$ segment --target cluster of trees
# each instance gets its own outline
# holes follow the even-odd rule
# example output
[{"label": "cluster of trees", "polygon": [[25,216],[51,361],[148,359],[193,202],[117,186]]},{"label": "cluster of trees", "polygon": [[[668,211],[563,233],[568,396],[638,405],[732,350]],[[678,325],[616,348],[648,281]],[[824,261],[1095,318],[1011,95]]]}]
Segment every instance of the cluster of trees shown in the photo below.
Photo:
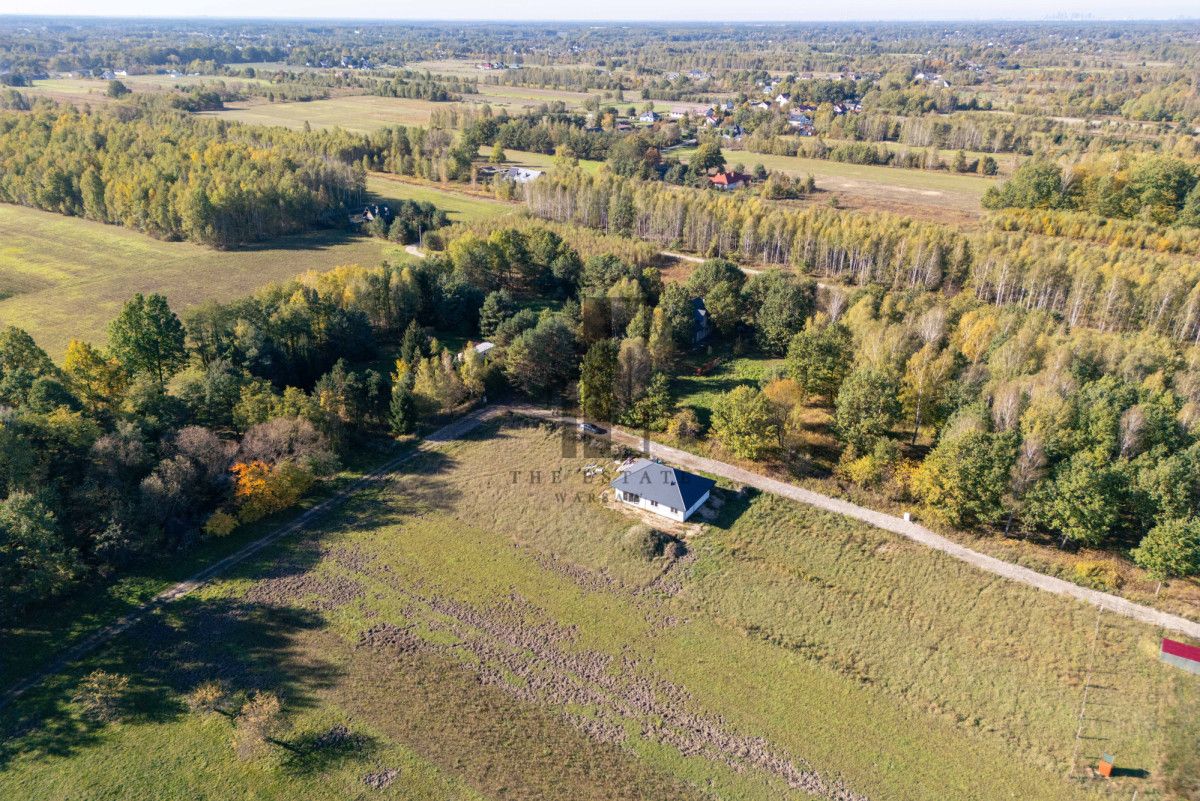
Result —
[{"label": "cluster of trees", "polygon": [[[709,436],[734,456],[755,459],[776,457],[804,469],[812,406],[828,407],[842,454],[837,469],[845,478],[903,501],[921,503],[930,518],[960,528],[988,527],[1054,537],[1056,542],[1129,551],[1136,562],[1160,579],[1200,573],[1200,362],[1197,352],[1153,334],[1123,335],[1071,330],[1049,314],[986,305],[964,293],[950,300],[926,291],[886,292],[876,287],[829,299],[788,341],[785,362],[756,385],[743,385],[725,394],[713,406]],[[934,445],[927,455],[904,444],[927,435]],[[696,424],[681,417],[674,429],[697,437]]]},{"label": "cluster of trees", "polygon": [[1064,170],[1049,161],[1035,161],[1024,163],[1003,186],[989,188],[983,199],[983,206],[992,209],[1012,208],[1077,210],[1107,218],[1141,219],[1158,225],[1200,226],[1200,166],[1180,158],[1166,155],[1149,155],[1135,158],[1099,159],[1082,162]]},{"label": "cluster of trees", "polygon": [[366,139],[360,162],[364,169],[418,177],[435,181],[468,181],[472,175],[472,163],[477,154],[478,144],[465,137],[455,137],[451,130],[441,127],[428,128],[393,126],[372,132]]},{"label": "cluster of trees", "polygon": [[605,158],[618,135],[610,131],[587,129],[584,116],[550,108],[510,118],[504,110],[495,116],[485,104],[478,113],[465,115],[462,136],[478,145],[497,145],[501,147],[553,155],[559,148],[566,148],[578,158],[601,160]]},{"label": "cluster of trees", "polygon": [[855,283],[957,289],[964,285],[972,256],[964,234],[944,226],[883,214],[846,214],[822,207],[788,208],[754,198],[668,186],[662,183],[633,180],[609,173],[592,175],[579,170],[546,175],[530,186],[527,193],[528,206],[537,216],[632,235],[669,247],[681,248],[710,256],[726,256],[750,262],[797,266]]},{"label": "cluster of trees", "polygon": [[[453,410],[509,377],[523,392],[546,392],[573,374],[578,302],[561,314],[530,315],[495,293],[545,291],[575,296],[582,281],[617,281],[612,272],[640,276],[642,269],[610,264],[586,265],[550,231],[526,235],[519,231],[498,231],[485,242],[452,243],[450,252],[409,266],[343,267],[267,287],[249,298],[194,307],[180,321],[162,296],[134,296],[110,326],[107,348],[73,340],[60,367],[21,329],[7,328],[0,337],[0,618],[8,618],[90,576],[110,574],[137,560],[156,558],[295,504],[317,478],[335,469],[338,455],[368,433],[410,433],[422,416]],[[482,306],[490,313],[490,330],[508,353],[491,365],[469,345],[457,355],[426,334],[430,327],[449,334],[474,335]],[[399,358],[392,376],[353,366],[373,358],[384,341],[399,342]]]},{"label": "cluster of trees", "polygon": [[436,78],[427,72],[423,74],[405,70],[388,78],[372,82],[369,89],[371,93],[379,96],[427,100],[437,102],[461,101],[464,95],[477,93],[476,82],[462,79],[441,77]]},{"label": "cluster of trees", "polygon": [[781,355],[815,306],[816,286],[812,281],[778,271],[767,271],[748,278],[735,264],[720,258],[703,262],[683,284],[666,284],[656,296],[627,278],[612,284],[602,296],[596,292],[603,284],[583,296],[581,336],[587,349],[581,361],[578,386],[579,404],[584,415],[595,420],[613,420],[648,430],[662,430],[673,422],[669,386],[679,354],[692,350],[697,340],[697,302],[702,302],[714,330],[722,337],[752,339],[763,353]]},{"label": "cluster of trees", "polygon": [[1072,327],[1091,327],[1106,331],[1150,330],[1187,343],[1200,337],[1200,275],[1193,260],[1131,249],[1116,250],[1083,242],[992,230],[972,234],[952,227],[888,214],[845,213],[822,207],[787,208],[758,199],[684,189],[610,175],[591,175],[578,171],[549,174],[530,186],[526,201],[537,216],[636,236],[664,246],[759,263],[785,265],[855,285],[877,284],[894,289],[915,288],[953,293],[968,288],[976,298],[1000,306],[1011,304],[1056,315]]},{"label": "cluster of trees", "polygon": [[136,296],[112,323],[107,350],[73,340],[60,368],[21,329],[9,328],[0,333],[0,580],[0,618],[8,620],[28,606],[49,599],[80,580],[117,571],[134,561],[153,558],[188,546],[205,534],[222,537],[241,521],[249,521],[294,503],[317,477],[335,468],[336,460],[324,397],[292,386],[280,393],[264,380],[223,361],[205,366],[192,362],[183,326],[161,296]]},{"label": "cluster of trees", "polygon": [[269,145],[263,136],[245,135],[249,129],[150,106],[125,107],[87,112],[75,108],[43,105],[30,112],[0,114],[0,200],[133,228],[159,237],[191,240],[221,248],[256,241],[344,217],[345,210],[362,197],[365,178],[348,164],[329,161],[319,138],[296,132]]},{"label": "cluster of trees", "polygon": [[401,199],[390,203],[387,208],[391,215],[390,220],[381,214],[376,216],[366,224],[365,229],[369,234],[403,244],[419,242],[425,234],[448,225],[449,219],[446,213],[430,202]]}]

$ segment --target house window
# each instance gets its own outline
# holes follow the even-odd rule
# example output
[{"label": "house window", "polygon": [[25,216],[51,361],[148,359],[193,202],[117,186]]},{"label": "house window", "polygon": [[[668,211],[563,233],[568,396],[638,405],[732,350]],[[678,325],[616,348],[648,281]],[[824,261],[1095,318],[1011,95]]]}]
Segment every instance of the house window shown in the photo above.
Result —
[{"label": "house window", "polygon": [[640,496],[632,493],[627,492],[623,492],[623,496],[625,501],[631,503],[640,503]]},{"label": "house window", "polygon": [[659,502],[652,500],[651,499],[650,504],[653,507],[657,507]]}]

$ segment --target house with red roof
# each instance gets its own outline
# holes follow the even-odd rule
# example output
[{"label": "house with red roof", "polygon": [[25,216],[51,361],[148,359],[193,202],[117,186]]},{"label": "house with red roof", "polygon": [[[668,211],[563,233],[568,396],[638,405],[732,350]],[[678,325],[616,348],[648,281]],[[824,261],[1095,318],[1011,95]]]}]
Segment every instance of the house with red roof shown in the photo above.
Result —
[{"label": "house with red roof", "polygon": [[751,183],[751,176],[737,172],[720,172],[709,177],[710,186],[720,190],[731,190],[741,188],[747,186]]}]

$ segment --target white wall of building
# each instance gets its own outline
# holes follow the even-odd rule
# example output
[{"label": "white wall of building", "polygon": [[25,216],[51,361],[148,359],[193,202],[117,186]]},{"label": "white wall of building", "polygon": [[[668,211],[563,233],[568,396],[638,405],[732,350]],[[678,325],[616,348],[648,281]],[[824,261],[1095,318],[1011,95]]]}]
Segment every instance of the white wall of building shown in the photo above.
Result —
[{"label": "white wall of building", "polygon": [[[709,496],[709,492],[705,492],[701,498],[688,510],[673,509],[665,504],[657,503],[639,495],[621,490],[617,490],[618,498],[628,504],[680,522],[686,521],[690,516],[706,502]],[[638,501],[631,501],[630,497],[637,497]]]}]

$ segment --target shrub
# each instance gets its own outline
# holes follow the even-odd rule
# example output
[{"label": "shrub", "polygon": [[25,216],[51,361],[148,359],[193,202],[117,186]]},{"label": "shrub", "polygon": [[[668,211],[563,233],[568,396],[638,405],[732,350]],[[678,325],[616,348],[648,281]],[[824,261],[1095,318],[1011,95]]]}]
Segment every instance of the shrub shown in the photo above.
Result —
[{"label": "shrub", "polygon": [[[839,472],[855,484],[866,487],[875,487],[881,485],[891,477],[896,466],[900,460],[899,446],[892,440],[882,439],[877,442],[871,453],[855,458],[848,459],[839,466]],[[853,454],[851,449],[847,454]]]},{"label": "shrub", "polygon": [[187,706],[194,713],[210,713],[218,711],[219,707],[226,699],[226,692],[222,683],[218,681],[211,681],[199,684],[187,697]]},{"label": "shrub", "polygon": [[689,408],[685,408],[676,413],[668,423],[668,432],[674,437],[682,441],[693,441],[699,438],[703,433],[703,428],[695,412]]},{"label": "shrub", "polygon": [[235,719],[235,734],[233,742],[236,753],[240,758],[249,759],[265,753],[271,737],[278,728],[281,709],[280,701],[274,693],[266,692],[257,692],[242,707]]},{"label": "shrub", "polygon": [[223,510],[216,510],[208,519],[203,528],[204,532],[210,536],[219,537],[223,537],[228,535],[234,531],[238,525],[238,521],[236,517]]},{"label": "shrub", "polygon": [[1112,561],[1082,561],[1075,564],[1072,571],[1072,579],[1077,583],[1097,590],[1112,591],[1118,589],[1121,584],[1121,578],[1116,566]]},{"label": "shrub", "polygon": [[663,554],[666,544],[673,540],[669,536],[644,524],[637,524],[628,529],[623,539],[623,547],[630,555],[646,560],[651,560]]},{"label": "shrub", "polygon": [[237,462],[231,469],[236,479],[235,494],[239,504],[238,517],[244,522],[251,522],[293,506],[308,491],[315,479],[311,472],[292,462],[283,462],[272,467],[259,459],[248,463]]},{"label": "shrub", "polygon": [[83,717],[94,722],[105,723],[118,720],[121,715],[123,699],[129,683],[129,677],[100,670],[96,670],[84,677],[72,697],[72,701],[79,709]]}]

